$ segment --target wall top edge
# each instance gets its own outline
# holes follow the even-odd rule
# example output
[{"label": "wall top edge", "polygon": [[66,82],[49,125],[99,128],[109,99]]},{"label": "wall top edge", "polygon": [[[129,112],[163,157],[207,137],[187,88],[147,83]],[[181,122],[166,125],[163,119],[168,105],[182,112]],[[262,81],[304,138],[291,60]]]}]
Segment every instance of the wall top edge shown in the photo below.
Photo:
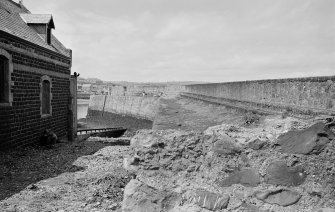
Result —
[{"label": "wall top edge", "polygon": [[238,81],[229,82],[213,83],[209,83],[195,84],[185,85],[186,87],[195,86],[214,85],[218,85],[227,84],[225,85],[234,84],[253,83],[276,83],[295,82],[309,82],[307,81],[314,82],[324,82],[330,80],[335,81],[335,75],[331,75],[333,76],[321,76],[309,77],[295,78],[291,78],[273,79],[256,80]]}]

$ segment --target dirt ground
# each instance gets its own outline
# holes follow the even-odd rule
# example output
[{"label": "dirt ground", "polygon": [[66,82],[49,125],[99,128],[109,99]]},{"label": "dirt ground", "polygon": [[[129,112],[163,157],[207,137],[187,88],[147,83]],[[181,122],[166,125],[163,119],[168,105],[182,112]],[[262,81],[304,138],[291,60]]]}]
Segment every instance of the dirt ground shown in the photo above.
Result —
[{"label": "dirt ground", "polygon": [[129,146],[113,146],[113,140],[90,138],[85,141],[79,142],[58,144],[52,149],[40,149],[28,148],[13,152],[8,152],[2,155],[0,167],[2,173],[0,182],[1,194],[0,211],[37,211],[97,211],[102,208],[108,211],[119,208],[119,204],[122,200],[123,192],[122,190],[131,178],[128,174],[122,167],[123,155],[127,153]]},{"label": "dirt ground", "polygon": [[243,123],[244,114],[236,110],[227,108],[221,105],[210,104],[200,101],[193,100],[186,98],[178,97],[174,99],[161,99],[160,104],[157,115],[154,121],[153,125],[153,129],[158,130],[172,129],[189,130],[197,130],[202,131],[208,128],[208,127],[218,125],[222,123],[241,124]]},{"label": "dirt ground", "polygon": [[85,168],[73,165],[73,162],[78,158],[85,155],[91,155],[103,148],[110,145],[108,143],[81,141],[83,142],[60,143],[56,144],[52,149],[38,146],[22,148],[4,152],[1,152],[0,157],[0,201],[22,190],[31,184],[33,184],[39,181],[54,177],[66,172],[76,172],[84,169]]},{"label": "dirt ground", "polygon": [[[129,155],[130,146],[113,145],[114,139],[90,138],[82,142],[66,143],[57,144],[53,149],[29,148],[4,153],[0,155],[0,211],[32,212],[47,211],[53,212],[78,211],[121,211],[123,192],[126,185],[135,176],[123,169],[124,158]],[[188,99],[179,98],[175,99],[161,99],[162,103],[152,129],[161,130],[172,129],[201,132],[212,126],[223,124],[245,127],[238,134],[229,136],[236,136],[246,140],[254,136],[260,136],[272,141],[278,136],[277,131],[284,130],[285,123],[278,122],[279,117],[255,117],[222,107]],[[276,131],[271,131],[271,135],[266,130],[268,126],[277,126],[277,122],[283,128]],[[212,128],[208,131],[219,133],[223,126]],[[149,184],[151,179],[159,179],[151,176],[146,179],[141,179]],[[211,178],[204,173],[201,182],[209,185],[202,180]],[[306,120],[298,125],[303,126]],[[151,185],[158,185],[162,182],[158,182]],[[183,179],[176,179],[176,181],[183,181]],[[222,174],[218,171],[217,175]]]}]

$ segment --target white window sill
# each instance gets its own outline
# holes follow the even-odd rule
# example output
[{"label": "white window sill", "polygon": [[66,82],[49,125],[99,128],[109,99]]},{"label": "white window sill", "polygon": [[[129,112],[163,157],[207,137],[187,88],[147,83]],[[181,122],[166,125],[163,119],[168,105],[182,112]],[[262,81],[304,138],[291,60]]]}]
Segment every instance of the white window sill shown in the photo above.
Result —
[{"label": "white window sill", "polygon": [[41,118],[45,118],[50,117],[53,115],[51,114],[43,114],[42,113]]}]

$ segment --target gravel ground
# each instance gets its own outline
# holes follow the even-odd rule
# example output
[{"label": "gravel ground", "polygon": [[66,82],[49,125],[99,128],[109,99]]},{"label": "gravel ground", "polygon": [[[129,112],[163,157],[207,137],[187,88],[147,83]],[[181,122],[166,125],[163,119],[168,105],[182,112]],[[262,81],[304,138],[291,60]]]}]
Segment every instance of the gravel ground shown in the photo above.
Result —
[{"label": "gravel ground", "polygon": [[[122,167],[123,155],[127,153],[129,146],[113,146],[113,142],[108,142],[108,139],[89,139],[83,142],[67,144],[60,144],[51,150],[33,149],[26,149],[18,152],[19,156],[12,152],[11,157],[7,156],[5,161],[15,161],[16,168],[6,166],[5,169],[13,171],[12,177],[2,176],[1,185],[1,191],[2,199],[14,195],[0,202],[1,211],[17,211],[28,212],[51,211],[108,211],[119,209],[123,194],[123,189],[131,177]],[[36,173],[32,177],[26,176],[28,171]],[[2,159],[2,167],[7,164]],[[21,172],[15,174],[16,169]],[[22,157],[22,152],[27,155]],[[13,194],[19,191],[21,193]],[[11,160],[15,158],[19,160]],[[2,173],[8,173],[8,171]]]},{"label": "gravel ground", "polygon": [[11,150],[5,152],[1,152],[0,157],[0,200],[4,199],[16,193],[33,183],[56,176],[65,172],[73,172],[83,169],[80,167],[72,165],[77,158],[86,155],[90,155],[103,148],[109,145],[104,143],[83,141],[84,142],[60,143],[56,144],[53,148],[44,148],[37,146],[33,146]]}]

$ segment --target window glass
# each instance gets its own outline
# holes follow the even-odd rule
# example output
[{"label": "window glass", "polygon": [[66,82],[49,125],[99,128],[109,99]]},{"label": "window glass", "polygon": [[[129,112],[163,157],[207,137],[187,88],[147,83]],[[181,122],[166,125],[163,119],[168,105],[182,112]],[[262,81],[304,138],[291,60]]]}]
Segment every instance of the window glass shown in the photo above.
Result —
[{"label": "window glass", "polygon": [[51,94],[50,89],[50,82],[47,80],[43,80],[42,85],[42,114],[50,114],[50,92]]},{"label": "window glass", "polygon": [[7,75],[8,67],[8,61],[6,57],[0,56],[0,102],[8,102],[8,79]]}]

